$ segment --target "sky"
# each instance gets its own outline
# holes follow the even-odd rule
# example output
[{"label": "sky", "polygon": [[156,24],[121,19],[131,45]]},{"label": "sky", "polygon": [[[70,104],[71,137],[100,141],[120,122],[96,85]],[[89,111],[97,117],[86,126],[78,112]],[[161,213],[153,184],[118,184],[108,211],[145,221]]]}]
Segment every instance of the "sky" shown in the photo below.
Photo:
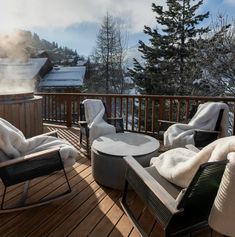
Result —
[{"label": "sky", "polygon": [[[0,12],[0,32],[8,32],[14,29],[20,29],[29,30],[38,34],[40,38],[57,42],[59,45],[68,47],[77,50],[78,54],[86,56],[90,55],[94,47],[98,31],[103,18],[107,12],[114,17],[120,17],[124,20],[125,27],[128,33],[128,47],[136,46],[139,40],[147,41],[147,37],[143,32],[144,25],[152,27],[156,26],[155,16],[151,9],[151,5],[153,2],[157,5],[165,5],[167,0],[7,0],[0,0],[1,5]],[[235,15],[235,0],[205,0],[201,10],[203,12],[209,11],[214,18],[219,13],[226,15],[231,20]]]}]

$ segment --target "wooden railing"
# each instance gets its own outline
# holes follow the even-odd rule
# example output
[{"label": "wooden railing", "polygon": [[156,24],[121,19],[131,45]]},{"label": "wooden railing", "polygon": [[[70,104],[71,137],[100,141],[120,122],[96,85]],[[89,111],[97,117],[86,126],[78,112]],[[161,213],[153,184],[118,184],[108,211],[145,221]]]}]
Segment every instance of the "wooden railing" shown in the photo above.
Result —
[{"label": "wooden railing", "polygon": [[[153,134],[157,132],[159,119],[163,119],[172,121],[183,122],[187,121],[191,107],[195,105],[209,101],[221,101],[227,103],[229,106],[231,114],[235,115],[235,97],[207,97],[185,96],[181,96],[137,95],[98,94],[76,93],[37,93],[35,94],[43,96],[43,118],[45,122],[54,122],[58,124],[64,124],[69,127],[73,125],[78,125],[80,113],[79,105],[81,101],[87,98],[93,98],[102,99],[106,104],[109,116],[118,117],[123,117],[124,121],[124,129],[128,131],[148,133]],[[233,126],[233,134],[235,134],[235,126]]]}]

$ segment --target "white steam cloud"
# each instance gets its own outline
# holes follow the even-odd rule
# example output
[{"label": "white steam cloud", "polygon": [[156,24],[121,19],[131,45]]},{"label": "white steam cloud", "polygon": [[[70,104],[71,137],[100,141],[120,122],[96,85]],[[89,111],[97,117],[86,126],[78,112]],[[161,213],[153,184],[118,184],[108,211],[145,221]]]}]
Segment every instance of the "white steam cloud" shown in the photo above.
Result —
[{"label": "white steam cloud", "polygon": [[2,94],[9,93],[30,92],[34,91],[34,80],[28,76],[32,75],[33,65],[28,62],[28,55],[25,49],[25,39],[20,31],[16,31],[9,34],[1,34],[0,37],[0,93]]}]

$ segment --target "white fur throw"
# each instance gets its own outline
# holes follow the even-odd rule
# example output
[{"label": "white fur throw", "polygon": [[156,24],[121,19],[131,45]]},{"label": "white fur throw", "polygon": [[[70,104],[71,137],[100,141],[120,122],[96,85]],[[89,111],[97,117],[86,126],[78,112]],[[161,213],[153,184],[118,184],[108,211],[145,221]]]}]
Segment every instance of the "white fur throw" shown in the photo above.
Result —
[{"label": "white fur throw", "polygon": [[195,129],[200,129],[204,130],[213,131],[215,127],[218,117],[220,110],[224,109],[223,115],[221,123],[221,130],[220,137],[228,136],[228,114],[229,110],[227,105],[225,103],[215,102],[207,102],[209,103],[200,104],[196,113],[188,124],[175,124],[169,127],[164,134],[164,146],[174,148],[179,147],[183,147],[188,144],[194,144],[194,137],[193,139]]},{"label": "white fur throw", "polygon": [[211,228],[224,235],[229,236],[235,236],[235,229],[234,225],[235,213],[235,204],[234,206],[235,198],[235,153],[233,152],[228,155],[228,158],[229,162],[227,165],[224,172],[216,198],[215,198],[213,206],[211,210],[208,222]]},{"label": "white fur throw", "polygon": [[235,152],[235,136],[232,136],[221,138],[213,142],[198,152],[192,151],[186,148],[177,148],[169,150],[157,157],[152,158],[149,165],[155,166],[159,173],[165,178],[171,182],[179,186],[184,188],[188,186],[200,165],[206,162],[223,160],[227,158],[227,155],[231,152]]},{"label": "white fur throw", "polygon": [[78,154],[77,150],[69,143],[67,141],[51,136],[42,135],[33,137],[28,139],[25,138],[22,132],[15,127],[10,123],[4,119],[0,118],[0,149],[10,158],[14,158],[40,151],[50,148],[56,147],[60,147],[60,154],[63,161],[66,167],[71,166],[75,163],[75,159],[77,158]]},{"label": "white fur throw", "polygon": [[85,110],[86,121],[88,122],[89,132],[89,136],[90,144],[97,138],[103,135],[111,134],[112,133],[116,133],[116,131],[115,127],[109,124],[103,120],[104,112],[105,114],[105,109],[103,104],[101,100],[93,99],[87,99],[83,101]]}]

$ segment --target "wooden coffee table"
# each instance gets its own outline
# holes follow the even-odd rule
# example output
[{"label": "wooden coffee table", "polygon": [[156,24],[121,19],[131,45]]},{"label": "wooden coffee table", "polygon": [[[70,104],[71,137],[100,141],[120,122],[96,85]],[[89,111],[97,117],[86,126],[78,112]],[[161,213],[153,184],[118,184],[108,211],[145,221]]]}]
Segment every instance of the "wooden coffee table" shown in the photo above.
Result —
[{"label": "wooden coffee table", "polygon": [[111,134],[99,137],[93,143],[91,149],[91,157],[92,173],[95,180],[99,183],[105,186],[116,189],[122,189],[124,186],[126,165],[123,159],[124,156],[133,156],[140,164],[144,166],[148,166],[151,158],[158,155],[158,150],[160,145],[158,140],[150,136],[142,134],[136,133],[118,133],[114,134]]}]

